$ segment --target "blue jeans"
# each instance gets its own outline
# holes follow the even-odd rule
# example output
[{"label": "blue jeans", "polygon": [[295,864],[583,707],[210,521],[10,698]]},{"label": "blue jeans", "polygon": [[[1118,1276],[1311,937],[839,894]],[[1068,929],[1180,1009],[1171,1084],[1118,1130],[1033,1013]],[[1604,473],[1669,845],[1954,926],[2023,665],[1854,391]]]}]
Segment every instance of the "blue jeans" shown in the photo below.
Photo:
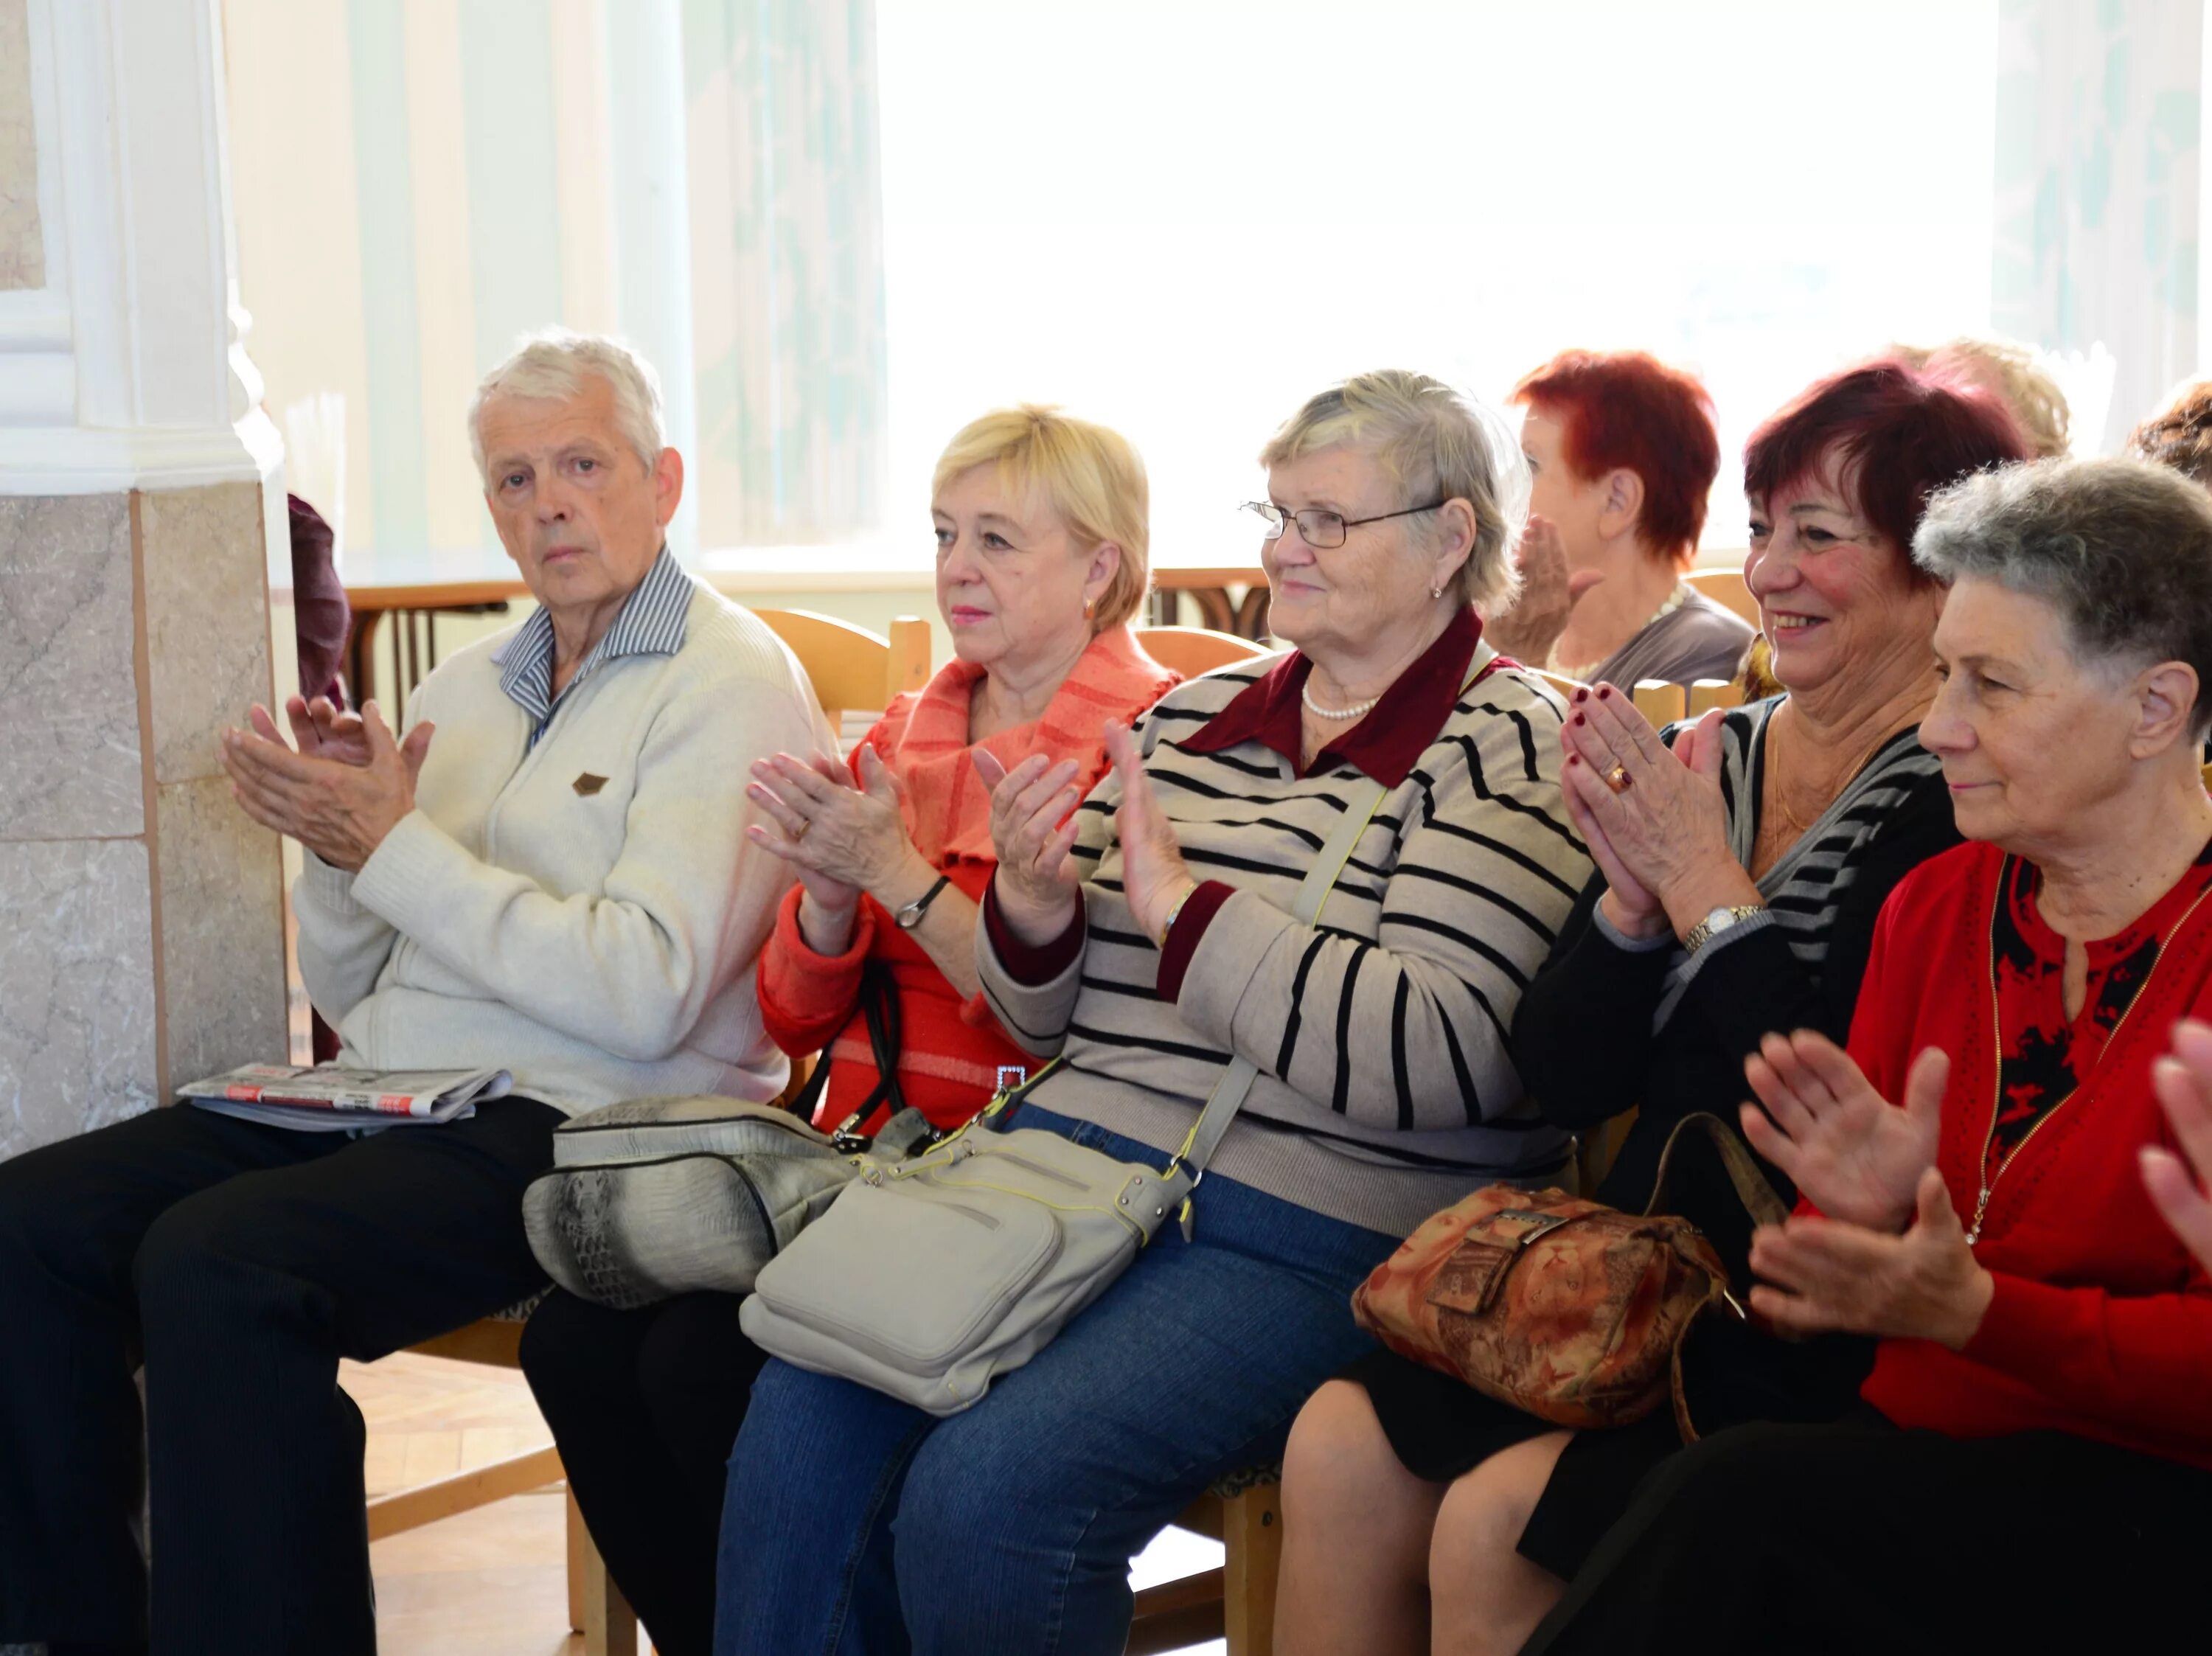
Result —
[{"label": "blue jeans", "polygon": [[[1349,1293],[1400,1240],[1322,1216],[1229,1180],[1207,1177],[1197,1194],[1195,1240],[1186,1244],[1172,1218],[1118,1280],[1030,1363],[999,1379],[974,1408],[941,1420],[858,1385],[771,1360],[759,1376],[729,1464],[718,1566],[716,1656],[1119,1656],[1131,1618],[1130,1559],[1190,1501],[1223,1474],[1279,1455],[1290,1419],[1318,1385],[1372,1346],[1349,1312]],[[1161,1154],[1117,1135],[1027,1106],[1015,1125],[1044,1128],[1118,1158],[1161,1165]]]}]

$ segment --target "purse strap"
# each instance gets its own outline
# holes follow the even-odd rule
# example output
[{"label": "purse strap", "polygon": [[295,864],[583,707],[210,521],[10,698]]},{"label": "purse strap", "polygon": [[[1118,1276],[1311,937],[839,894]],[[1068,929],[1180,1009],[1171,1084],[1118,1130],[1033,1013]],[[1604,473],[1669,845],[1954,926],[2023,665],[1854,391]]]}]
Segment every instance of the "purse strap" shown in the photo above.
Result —
[{"label": "purse strap", "polygon": [[1719,1117],[1705,1111],[1686,1114],[1672,1130],[1662,1149],[1650,1198],[1643,1212],[1647,1216],[1661,1211],[1676,1151],[1685,1132],[1694,1126],[1713,1143],[1740,1200],[1758,1225],[1780,1225],[1788,1216],[1786,1209],[1736,1131]]},{"label": "purse strap", "polygon": [[[1304,878],[1293,905],[1293,915],[1310,929],[1316,925],[1328,897],[1357,842],[1375,814],[1386,792],[1382,784],[1364,776]],[[1246,1098],[1259,1071],[1251,1060],[1240,1054],[1231,1059],[1167,1173],[1171,1176],[1178,1165],[1190,1169],[1195,1185]]]},{"label": "purse strap", "polygon": [[835,1131],[841,1133],[854,1131],[881,1107],[888,1105],[890,1115],[896,1116],[906,1106],[896,1071],[902,1043],[902,1022],[896,985],[880,963],[872,959],[863,964],[856,1006],[836,1036],[825,1044],[813,1071],[790,1106],[791,1112],[811,1122],[829,1078],[831,1046],[849,1028],[854,1016],[863,1019],[879,1081],[857,1111]]}]

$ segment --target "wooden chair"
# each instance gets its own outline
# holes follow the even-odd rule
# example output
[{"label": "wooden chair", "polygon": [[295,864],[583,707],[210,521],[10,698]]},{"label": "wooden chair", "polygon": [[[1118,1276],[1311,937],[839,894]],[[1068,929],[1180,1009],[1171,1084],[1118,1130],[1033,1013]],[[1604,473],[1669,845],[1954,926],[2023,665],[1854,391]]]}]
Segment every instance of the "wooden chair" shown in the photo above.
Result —
[{"label": "wooden chair", "polygon": [[[1684,686],[1659,681],[1642,681],[1632,687],[1632,696],[1634,706],[1658,730],[1685,717],[1690,703]],[[1535,676],[1571,701],[1574,692],[1588,687],[1577,681],[1559,674],[1533,669]]]},{"label": "wooden chair", "polygon": [[1225,1549],[1224,1567],[1143,1590],[1135,1595],[1135,1609],[1125,1656],[1148,1656],[1218,1638],[1225,1639],[1229,1656],[1271,1656],[1276,1593],[1283,1539],[1279,1467],[1255,1468],[1224,1479],[1176,1518],[1176,1526],[1219,1540]]},{"label": "wooden chair", "polygon": [[1663,730],[1667,725],[1680,721],[1686,715],[1688,701],[1686,688],[1680,685],[1660,681],[1644,681],[1633,687],[1632,698],[1635,707],[1656,729]]},{"label": "wooden chair", "polygon": [[1574,692],[1586,687],[1580,682],[1562,675],[1539,669],[1529,669],[1531,674],[1555,691],[1565,700],[1571,702]]},{"label": "wooden chair", "polygon": [[1740,684],[1729,680],[1700,680],[1687,687],[1686,718],[1695,720],[1715,708],[1725,709],[1741,705],[1742,688]]},{"label": "wooden chair", "polygon": [[897,695],[922,688],[930,678],[931,644],[927,621],[901,616],[891,622],[888,639],[833,617],[810,611],[761,609],[753,612],[791,649],[807,674],[818,701],[834,728],[847,713],[878,713]]},{"label": "wooden chair", "polygon": [[1700,594],[1729,610],[1755,628],[1761,624],[1758,602],[1748,587],[1741,567],[1696,568],[1686,573],[1683,579]]},{"label": "wooden chair", "polygon": [[[556,1449],[550,1446],[368,1501],[368,1536],[372,1542],[562,1481],[565,1474]],[[568,1598],[570,1627],[585,1635],[587,1656],[636,1656],[636,1622],[591,1540],[572,1494],[566,1494]],[[509,1368],[519,1367],[519,1342],[534,1300],[410,1349],[418,1353]]]},{"label": "wooden chair", "polygon": [[1191,677],[1275,652],[1254,641],[1231,634],[1200,628],[1160,626],[1136,629],[1137,640],[1148,654],[1163,666]]}]

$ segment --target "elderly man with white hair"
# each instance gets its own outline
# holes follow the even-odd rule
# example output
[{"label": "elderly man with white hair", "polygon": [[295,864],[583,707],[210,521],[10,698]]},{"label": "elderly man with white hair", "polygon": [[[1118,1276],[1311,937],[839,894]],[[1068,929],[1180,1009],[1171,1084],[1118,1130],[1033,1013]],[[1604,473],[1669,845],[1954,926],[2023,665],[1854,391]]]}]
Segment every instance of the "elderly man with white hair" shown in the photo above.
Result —
[{"label": "elderly man with white hair", "polygon": [[[0,1164],[0,1641],[44,1641],[53,1651],[356,1653],[376,1645],[363,1517],[362,1418],[335,1380],[340,1357],[370,1360],[497,1310],[543,1283],[524,1238],[518,1203],[564,1115],[631,1095],[678,1093],[773,1098],[787,1067],[763,1032],[752,973],[790,871],[746,839],[750,761],[826,746],[830,736],[789,655],[757,620],[684,574],[663,542],[684,485],[682,458],[665,444],[652,370],[612,341],[552,334],[531,340],[484,379],[469,420],[491,515],[540,608],[517,628],[456,653],[422,685],[400,739],[372,703],[358,718],[293,700],[289,743],[265,709],[225,738],[224,760],[242,808],[306,849],[295,895],[302,977],[350,1063],[386,1069],[506,1067],[515,1088],[463,1121],[347,1133],[294,1131],[189,1107],[161,1109]],[[142,1474],[151,1485],[152,1579],[133,1532]],[[145,1364],[144,1435],[132,1369]]]}]

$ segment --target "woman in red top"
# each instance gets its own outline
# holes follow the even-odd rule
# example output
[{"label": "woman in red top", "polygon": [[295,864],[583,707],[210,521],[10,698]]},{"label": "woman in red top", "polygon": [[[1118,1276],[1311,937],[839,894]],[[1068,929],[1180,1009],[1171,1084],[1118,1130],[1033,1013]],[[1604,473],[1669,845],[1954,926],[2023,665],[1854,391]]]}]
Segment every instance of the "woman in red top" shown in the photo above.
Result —
[{"label": "woman in red top", "polygon": [[[957,434],[936,467],[932,507],[938,543],[937,598],[957,655],[918,695],[900,697],[844,765],[823,755],[757,763],[752,796],[779,828],[753,828],[756,842],[793,861],[800,873],[759,964],[759,994],[769,1036],[793,1056],[827,1049],[828,1094],[814,1111],[817,1125],[880,1126],[895,1093],[942,1129],[961,1125],[993,1096],[1000,1069],[1032,1062],[1000,1031],[979,995],[974,957],[977,902],[994,869],[988,794],[973,761],[984,747],[1006,767],[1054,772],[1076,801],[1104,774],[1103,726],[1135,719],[1181,679],[1146,656],[1127,625],[1146,591],[1146,477],[1135,452],[1113,431],[1026,406],[984,416]],[[885,1088],[860,1005],[871,976],[893,1004],[899,1028],[894,1088]]]},{"label": "woman in red top", "polygon": [[2047,460],[1967,480],[1929,506],[1914,556],[1953,585],[1935,640],[1944,683],[1921,733],[1942,765],[1965,845],[1909,875],[1884,907],[1846,1053],[1814,1033],[1769,1036],[1746,1071],[1765,1110],[1743,1109],[1746,1134],[1802,1191],[1799,1216],[1754,1239],[1753,1309],[1785,1336],[1836,1330],[1877,1337],[1860,1414],[1835,1425],[1744,1427],[1705,1439],[1654,1475],[1526,1650],[1544,1652],[2015,1650],[2160,1646],[2155,1629],[2202,1629],[2203,1559],[2212,1548],[2212,1278],[2144,1196],[2142,1151],[2177,1143],[2157,1094],[2180,1078],[2158,1062],[2178,1017],[2212,1013],[2212,808],[2197,767],[2212,706],[2212,501],[2184,480],[2137,462]]},{"label": "woman in red top", "polygon": [[[781,756],[757,766],[750,794],[779,829],[751,828],[755,841],[793,862],[801,873],[758,964],[757,988],[769,1035],[793,1054],[828,1047],[828,1092],[816,1114],[822,1125],[880,1126],[887,1098],[859,1005],[867,983],[897,1026],[895,1092],[942,1128],[959,1125],[990,1100],[999,1065],[1030,1062],[999,1030],[975,993],[975,901],[993,874],[988,791],[974,773],[973,755],[985,745],[1005,766],[1059,777],[1071,808],[1104,772],[1103,728],[1135,719],[1180,678],[1145,656],[1127,626],[1147,588],[1147,484],[1141,460],[1124,438],[1107,428],[1026,405],[984,416],[957,433],[939,463],[933,488],[938,600],[958,657],[916,695],[899,697],[846,766],[829,756]],[[571,1488],[599,1549],[663,1656],[702,1656],[711,1648],[715,1552],[727,1459],[763,1356],[740,1332],[738,1295],[697,1293],[635,1311],[617,1311],[556,1291],[534,1313],[522,1346],[523,1366],[562,1452]]]}]

